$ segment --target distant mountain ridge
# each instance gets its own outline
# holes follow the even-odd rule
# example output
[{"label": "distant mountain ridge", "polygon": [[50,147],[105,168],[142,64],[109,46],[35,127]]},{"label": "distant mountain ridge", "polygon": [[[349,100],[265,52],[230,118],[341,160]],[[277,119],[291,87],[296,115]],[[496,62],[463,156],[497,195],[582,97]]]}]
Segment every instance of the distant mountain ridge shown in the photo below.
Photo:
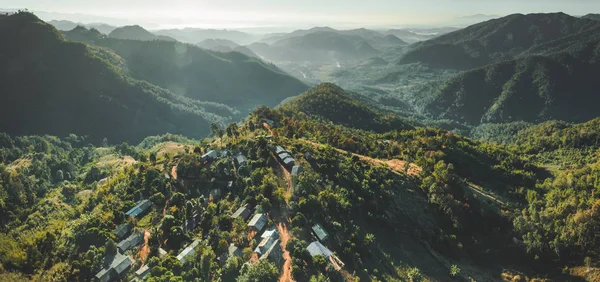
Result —
[{"label": "distant mountain ridge", "polygon": [[175,95],[168,91],[145,82],[133,79],[124,74],[113,62],[123,60],[106,50],[66,41],[54,27],[43,22],[31,13],[19,13],[15,15],[0,17],[0,36],[6,40],[4,44],[0,44],[0,82],[3,86],[3,93],[0,97],[0,131],[18,135],[29,134],[50,134],[64,136],[73,133],[80,135],[89,135],[91,140],[99,142],[105,137],[114,142],[129,141],[137,143],[149,134],[182,133],[199,138],[208,134],[210,122],[228,122],[223,116],[234,115],[233,109],[204,102],[196,101]]},{"label": "distant mountain ridge", "polygon": [[592,29],[599,28],[600,22],[573,17],[563,13],[554,14],[531,14],[527,15],[517,14],[484,22],[413,45],[410,50],[400,59],[399,64],[424,63],[435,68],[464,69],[469,69],[483,66],[491,63],[514,59],[533,47]]},{"label": "distant mountain ridge", "polygon": [[120,27],[112,31],[108,36],[109,37],[119,39],[135,40],[148,41],[157,40],[172,41],[176,41],[174,38],[167,36],[153,34],[142,27],[138,25],[133,25],[129,26]]},{"label": "distant mountain ridge", "polygon": [[52,20],[48,22],[48,23],[55,26],[58,30],[64,31],[68,31],[73,29],[78,26],[83,26],[90,29],[95,29],[104,34],[107,35],[111,32],[117,28],[117,27],[102,23],[94,23],[86,24],[78,23],[66,20]]},{"label": "distant mountain ridge", "polygon": [[224,30],[211,29],[189,28],[185,28],[183,29],[170,29],[158,30],[152,31],[158,35],[167,36],[175,39],[181,42],[195,44],[204,40],[211,39],[222,39],[232,41],[239,45],[249,44],[255,41],[257,37],[251,34],[239,31],[223,29]]},{"label": "distant mountain ridge", "polygon": [[[193,45],[176,42],[158,40],[150,41],[116,39],[110,37],[97,39],[93,37],[83,43],[95,45],[111,50],[123,58],[126,71],[134,78],[144,80],[156,85],[170,90],[175,93],[186,97],[203,101],[209,101],[228,105],[237,109],[243,114],[247,114],[255,107],[259,105],[274,106],[286,98],[305,91],[309,87],[273,65],[237,52],[216,52],[203,49]],[[69,38],[69,33],[65,33],[65,37]]]}]

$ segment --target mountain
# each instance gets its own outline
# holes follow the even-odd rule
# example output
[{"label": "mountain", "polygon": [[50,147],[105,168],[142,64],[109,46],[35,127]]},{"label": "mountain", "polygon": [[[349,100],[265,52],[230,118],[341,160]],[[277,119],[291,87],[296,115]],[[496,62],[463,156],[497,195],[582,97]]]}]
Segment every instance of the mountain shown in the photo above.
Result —
[{"label": "mountain", "polygon": [[600,14],[588,14],[584,16],[581,18],[595,20],[600,21]]},{"label": "mountain", "polygon": [[187,28],[182,29],[176,29],[158,30],[154,31],[155,34],[170,37],[182,42],[194,44],[209,39],[220,39],[232,41],[238,44],[250,44],[256,40],[256,36],[240,31],[222,29],[224,30],[209,29]]},{"label": "mountain", "polygon": [[107,35],[112,38],[121,39],[133,40],[150,41],[154,40],[173,41],[177,41],[169,36],[156,35],[146,30],[138,25],[132,25],[130,26],[126,26],[117,28]]},{"label": "mountain", "polygon": [[422,29],[414,28],[394,29],[390,29],[386,31],[381,32],[385,34],[390,34],[395,36],[399,38],[408,43],[413,43],[428,40],[444,34],[458,30],[459,28],[446,27],[444,28],[438,28]]},{"label": "mountain", "polygon": [[600,84],[594,74],[600,71],[600,56],[597,51],[600,46],[600,38],[573,46],[566,51],[549,56],[530,56],[516,60],[491,65],[462,73],[433,87],[433,95],[415,94],[419,106],[438,117],[451,119],[476,125],[480,123],[497,123],[517,121],[538,122],[554,119],[569,121],[585,121],[600,115],[600,111],[595,105],[600,99],[597,94]]},{"label": "mountain", "polygon": [[393,115],[386,115],[366,105],[358,100],[359,96],[348,93],[340,87],[330,83],[323,83],[313,88],[281,106],[280,110],[288,115],[293,116],[298,113],[302,113],[313,118],[318,117],[333,123],[370,131],[383,132],[388,131],[393,129],[398,130],[412,128],[412,126],[405,121],[400,119]]},{"label": "mountain", "polygon": [[514,59],[531,48],[592,29],[600,27],[600,22],[574,17],[561,13],[553,14],[531,14],[525,15],[517,14],[484,22],[416,44],[400,59],[399,64],[423,63],[436,68],[459,69],[469,69],[483,66],[491,63]]},{"label": "mountain", "polygon": [[61,32],[64,36],[64,37],[72,41],[79,42],[84,42],[97,40],[107,37],[97,30],[93,28],[89,29],[85,27],[79,25],[71,30]]},{"label": "mountain", "polygon": [[228,48],[233,49],[239,46],[241,46],[240,45],[232,41],[223,39],[207,39],[197,43],[196,44],[198,47],[211,50],[215,48],[227,47]]},{"label": "mountain", "polygon": [[107,24],[101,23],[94,23],[88,24],[76,23],[71,21],[63,20],[52,20],[48,22],[48,23],[54,26],[59,30],[63,31],[67,31],[72,30],[78,26],[82,26],[87,28],[90,29],[95,29],[104,34],[108,34],[117,28],[115,27]]},{"label": "mountain", "polygon": [[205,50],[193,45],[176,42],[156,40],[152,41],[126,40],[111,38],[103,38],[98,40],[86,41],[86,43],[106,48],[114,52],[124,59],[127,72],[134,78],[147,81],[155,85],[168,89],[177,94],[194,99],[225,104],[238,109],[242,114],[246,114],[259,105],[275,106],[288,97],[304,92],[308,87],[303,83],[285,73],[275,66],[237,52],[224,53]]},{"label": "mountain", "polygon": [[0,82],[3,86],[3,93],[0,97],[0,131],[18,135],[31,134],[51,134],[65,136],[71,133],[90,136],[91,140],[98,142],[106,137],[113,142],[128,141],[138,141],[149,134],[178,133],[186,133],[190,136],[201,137],[208,133],[210,121],[223,122],[228,120],[220,116],[233,116],[233,110],[224,106],[220,108],[213,104],[195,101],[175,95],[168,91],[145,82],[133,79],[122,72],[120,68],[111,62],[123,60],[112,52],[78,43],[65,41],[58,31],[29,13],[19,13],[6,17],[0,18],[0,36],[6,41],[0,47]]},{"label": "mountain", "polygon": [[367,42],[365,38],[355,35],[345,35],[335,32],[328,32],[322,31],[299,36],[290,37],[279,40],[271,45],[263,43],[256,43],[247,46],[255,53],[271,61],[293,61],[297,62],[308,61],[333,62],[340,61],[350,61],[361,60],[378,54],[380,52]]}]

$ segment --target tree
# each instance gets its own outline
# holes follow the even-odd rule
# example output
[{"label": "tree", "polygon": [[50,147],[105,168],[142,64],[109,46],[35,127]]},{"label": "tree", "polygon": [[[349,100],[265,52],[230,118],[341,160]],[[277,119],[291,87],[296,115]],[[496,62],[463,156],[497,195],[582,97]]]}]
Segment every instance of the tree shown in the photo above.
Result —
[{"label": "tree", "polygon": [[64,174],[62,170],[57,170],[56,173],[56,177],[55,177],[57,182],[60,182],[64,180]]},{"label": "tree", "polygon": [[461,271],[461,269],[456,265],[451,265],[450,270],[450,275],[453,277],[455,277],[459,275]]},{"label": "tree", "polygon": [[321,272],[323,272],[326,270],[327,264],[327,259],[322,255],[317,255],[312,258],[314,267]]},{"label": "tree", "polygon": [[103,147],[108,147],[108,141],[106,137],[104,137],[103,141],[102,145],[103,143]]},{"label": "tree", "polygon": [[279,271],[276,266],[269,262],[264,260],[262,260],[255,264],[243,269],[241,275],[237,279],[238,282],[273,282],[278,281]]},{"label": "tree", "polygon": [[219,124],[213,122],[212,124],[211,122],[210,128],[212,135],[216,137],[222,137],[224,133],[224,132],[222,128]]},{"label": "tree", "polygon": [[412,281],[418,281],[422,276],[420,269],[416,268],[418,267],[414,267],[409,269],[408,268],[407,275],[411,282]]},{"label": "tree", "polygon": [[591,257],[585,257],[584,259],[584,263],[587,269],[586,271],[589,272],[591,271],[592,260]]}]

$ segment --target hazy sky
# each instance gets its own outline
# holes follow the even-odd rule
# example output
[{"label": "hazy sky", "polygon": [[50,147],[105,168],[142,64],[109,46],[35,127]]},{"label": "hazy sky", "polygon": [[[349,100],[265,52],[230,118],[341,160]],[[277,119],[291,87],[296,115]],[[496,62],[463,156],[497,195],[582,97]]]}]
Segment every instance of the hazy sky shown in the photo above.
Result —
[{"label": "hazy sky", "polygon": [[600,13],[600,0],[383,0],[212,0],[208,1],[200,0],[0,0],[0,8],[26,8],[30,10],[64,13],[75,13],[125,19],[145,25],[163,26],[241,27],[246,26],[304,26],[319,25],[344,26],[388,26],[448,23],[452,19],[463,16],[476,14],[503,15],[516,13],[553,12],[561,11],[573,15],[582,15],[595,12]]}]

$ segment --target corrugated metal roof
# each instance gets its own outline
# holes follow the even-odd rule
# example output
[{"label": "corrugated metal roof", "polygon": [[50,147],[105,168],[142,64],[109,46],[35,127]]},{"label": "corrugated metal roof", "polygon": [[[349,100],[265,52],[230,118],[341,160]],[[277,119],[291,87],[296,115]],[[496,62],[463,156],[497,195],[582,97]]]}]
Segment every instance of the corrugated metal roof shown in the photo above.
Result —
[{"label": "corrugated metal roof", "polygon": [[200,240],[198,239],[193,242],[180,253],[177,257],[177,258],[181,263],[185,263],[185,258],[190,255],[192,255],[195,253],[195,249],[198,245],[200,242]]},{"label": "corrugated metal roof", "polygon": [[254,216],[249,223],[248,226],[256,228],[257,230],[261,230],[265,226],[268,221],[268,218],[263,214],[258,214]]},{"label": "corrugated metal roof", "polygon": [[314,241],[316,242],[312,242],[307,248],[307,249],[311,255],[311,256],[322,255],[328,258],[334,253],[328,249],[318,241]]},{"label": "corrugated metal roof", "polygon": [[320,224],[315,224],[312,228],[312,229],[315,233],[319,239],[320,240],[322,241],[326,239],[328,235],[328,234]]},{"label": "corrugated metal roof", "polygon": [[127,216],[136,217],[146,211],[151,207],[152,203],[152,202],[146,199],[137,203],[137,205],[132,208],[127,212],[126,213]]},{"label": "corrugated metal roof", "polygon": [[293,167],[291,171],[291,175],[299,175],[302,171],[302,166],[298,165],[297,165]]},{"label": "corrugated metal roof", "polygon": [[116,237],[120,239],[124,237],[132,229],[132,225],[128,223],[123,223],[117,227],[113,233]]},{"label": "corrugated metal roof", "polygon": [[245,221],[250,215],[251,211],[245,207],[240,207],[232,216],[232,218],[242,217]]}]

